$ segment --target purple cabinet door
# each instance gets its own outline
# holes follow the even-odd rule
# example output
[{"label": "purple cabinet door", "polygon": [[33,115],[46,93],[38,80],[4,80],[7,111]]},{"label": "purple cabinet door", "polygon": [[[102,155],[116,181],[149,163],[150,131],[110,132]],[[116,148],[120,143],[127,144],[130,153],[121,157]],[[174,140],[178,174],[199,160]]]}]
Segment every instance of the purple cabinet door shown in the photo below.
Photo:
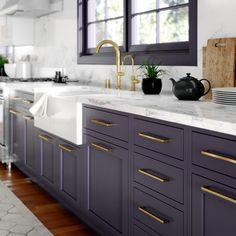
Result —
[{"label": "purple cabinet door", "polygon": [[127,214],[128,208],[127,204],[128,198],[128,152],[127,150],[110,143],[88,136],[86,136],[86,142],[89,146],[88,155],[86,159],[87,164],[86,171],[87,169],[86,178],[86,211],[91,221],[105,234],[102,235],[127,235]]},{"label": "purple cabinet door", "polygon": [[12,157],[14,160],[23,164],[24,162],[24,131],[23,133],[24,121],[22,115],[18,112],[16,111],[12,111],[14,112],[10,112],[10,153]]},{"label": "purple cabinet door", "polygon": [[220,236],[224,235],[231,236],[236,236],[236,226],[235,222],[236,216],[236,189],[226,186],[205,178],[193,174],[192,179],[192,236]]}]

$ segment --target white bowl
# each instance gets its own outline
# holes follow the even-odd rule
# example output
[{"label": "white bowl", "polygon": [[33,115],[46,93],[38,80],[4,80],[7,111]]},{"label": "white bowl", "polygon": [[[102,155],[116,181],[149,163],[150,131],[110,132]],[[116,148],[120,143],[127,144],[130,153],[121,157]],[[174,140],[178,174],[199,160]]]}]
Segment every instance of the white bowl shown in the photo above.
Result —
[{"label": "white bowl", "polygon": [[8,77],[13,78],[17,77],[16,76],[16,64],[4,64],[4,68],[5,72],[6,73]]}]

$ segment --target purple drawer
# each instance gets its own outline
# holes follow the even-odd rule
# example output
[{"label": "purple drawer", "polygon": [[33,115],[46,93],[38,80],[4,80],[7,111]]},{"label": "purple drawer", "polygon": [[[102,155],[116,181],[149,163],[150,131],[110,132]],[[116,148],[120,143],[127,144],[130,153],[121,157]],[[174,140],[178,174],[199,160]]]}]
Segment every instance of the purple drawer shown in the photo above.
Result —
[{"label": "purple drawer", "polygon": [[134,119],[134,139],[135,145],[137,145],[154,151],[174,157],[178,159],[183,160],[184,159],[183,152],[184,145],[183,136],[183,130],[179,128],[164,125],[157,123],[142,120],[138,119]]},{"label": "purple drawer", "polygon": [[184,235],[183,228],[183,222],[184,214],[180,211],[161,201],[137,189],[134,189],[134,218],[144,224],[151,228],[155,231],[161,235],[169,235],[182,236]]},{"label": "purple drawer", "polygon": [[84,110],[84,128],[92,130],[121,140],[128,141],[128,118],[127,116],[109,112],[85,107]]},{"label": "purple drawer", "polygon": [[192,132],[192,163],[216,171],[223,174],[231,176],[236,178],[236,141],[222,138],[214,136],[204,134],[196,132]]},{"label": "purple drawer", "polygon": [[[163,163],[141,155],[135,153],[134,160],[134,181],[135,181],[155,191],[181,203],[183,203],[184,199],[183,194],[184,190],[183,183],[183,170]],[[159,155],[161,154],[156,154]]]}]

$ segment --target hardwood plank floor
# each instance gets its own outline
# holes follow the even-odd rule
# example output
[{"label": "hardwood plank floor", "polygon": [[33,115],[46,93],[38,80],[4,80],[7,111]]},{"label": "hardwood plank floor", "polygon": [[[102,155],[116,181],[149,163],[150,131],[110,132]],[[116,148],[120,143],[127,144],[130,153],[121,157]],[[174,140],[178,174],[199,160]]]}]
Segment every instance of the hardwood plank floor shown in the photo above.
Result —
[{"label": "hardwood plank floor", "polygon": [[36,184],[31,182],[20,170],[13,166],[12,170],[9,172],[4,165],[0,164],[0,180],[4,182],[5,185],[13,191],[13,192],[33,213],[52,233],[53,235],[57,236],[95,236],[98,235],[94,232],[86,225],[65,209]]}]

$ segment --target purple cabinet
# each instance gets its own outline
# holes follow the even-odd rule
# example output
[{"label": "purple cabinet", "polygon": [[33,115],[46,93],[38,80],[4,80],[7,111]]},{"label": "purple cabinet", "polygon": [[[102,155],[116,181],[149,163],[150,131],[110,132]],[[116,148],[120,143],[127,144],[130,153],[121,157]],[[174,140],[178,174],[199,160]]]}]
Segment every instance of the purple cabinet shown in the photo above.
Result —
[{"label": "purple cabinet", "polygon": [[86,183],[85,187],[86,197],[86,213],[91,223],[104,235],[127,235],[127,231],[128,199],[128,150],[115,145],[115,144],[104,141],[88,135],[85,136],[85,141],[88,146],[88,155],[86,159]]},{"label": "purple cabinet", "polygon": [[220,236],[224,235],[231,236],[235,236],[236,228],[235,220],[236,218],[236,189],[232,187],[227,186],[206,178],[197,175],[192,175],[192,180],[192,236]]}]

